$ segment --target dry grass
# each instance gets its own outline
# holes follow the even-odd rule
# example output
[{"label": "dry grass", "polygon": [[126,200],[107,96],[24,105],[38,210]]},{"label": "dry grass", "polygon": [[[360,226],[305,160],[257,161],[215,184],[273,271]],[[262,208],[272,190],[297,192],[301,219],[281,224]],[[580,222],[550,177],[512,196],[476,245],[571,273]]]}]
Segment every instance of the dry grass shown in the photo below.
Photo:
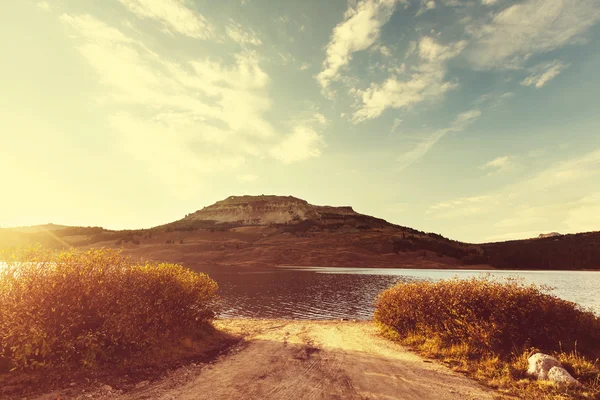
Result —
[{"label": "dry grass", "polygon": [[[526,399],[600,399],[600,319],[592,313],[581,309],[576,305],[549,294],[547,289],[534,286],[527,286],[515,280],[499,282],[487,277],[463,281],[457,280],[400,284],[382,293],[379,298],[374,318],[386,336],[416,350],[425,356],[441,360],[456,369],[507,394]],[[526,375],[528,356],[538,351],[554,355],[584,385],[582,389],[571,388],[533,380]]]},{"label": "dry grass", "polygon": [[174,264],[136,263],[117,252],[109,250],[71,251],[56,253],[37,248],[2,254],[1,259],[8,261],[0,270],[0,368],[21,370],[44,367],[127,365],[149,350],[162,344],[175,342],[204,328],[212,320],[217,284],[204,274],[198,274]]}]

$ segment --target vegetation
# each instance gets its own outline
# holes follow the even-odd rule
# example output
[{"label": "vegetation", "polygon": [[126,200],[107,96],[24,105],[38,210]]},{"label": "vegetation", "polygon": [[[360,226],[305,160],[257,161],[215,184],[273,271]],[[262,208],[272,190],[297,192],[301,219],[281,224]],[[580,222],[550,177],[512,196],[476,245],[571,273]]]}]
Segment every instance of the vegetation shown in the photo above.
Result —
[{"label": "vegetation", "polygon": [[600,232],[591,232],[536,239],[485,244],[481,246],[485,256],[485,262],[497,268],[514,269],[540,269],[561,270],[600,269]]},{"label": "vegetation", "polygon": [[[385,291],[378,298],[374,318],[386,335],[431,357],[443,359],[462,371],[493,386],[524,398],[536,398],[559,399],[569,391],[568,398],[600,398],[600,319],[594,313],[582,309],[575,304],[558,298],[549,293],[549,288],[525,285],[518,280],[496,281],[488,276],[469,280],[428,281],[400,284]],[[566,388],[534,381],[526,377],[527,357],[538,351],[556,356],[574,376],[585,386],[581,389]]]},{"label": "vegetation", "polygon": [[217,284],[205,274],[198,274],[175,264],[159,263],[135,263],[118,252],[109,250],[71,251],[54,252],[35,248],[2,253],[1,258],[7,262],[0,266],[0,369],[26,369],[51,366],[74,366],[125,365],[148,349],[167,343],[172,343],[205,330],[214,314]]}]

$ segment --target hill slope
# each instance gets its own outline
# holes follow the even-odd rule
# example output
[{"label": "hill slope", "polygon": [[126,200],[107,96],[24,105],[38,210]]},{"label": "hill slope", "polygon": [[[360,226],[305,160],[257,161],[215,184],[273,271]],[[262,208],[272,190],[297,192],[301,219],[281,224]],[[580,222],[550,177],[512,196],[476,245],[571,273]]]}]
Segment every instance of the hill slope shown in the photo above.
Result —
[{"label": "hill slope", "polygon": [[489,244],[475,245],[453,241],[438,235],[388,223],[384,220],[355,212],[351,207],[317,206],[290,196],[232,196],[188,215],[178,221],[148,229],[112,231],[97,227],[67,227],[59,229],[0,229],[0,247],[21,246],[36,243],[55,248],[75,246],[80,248],[103,247],[123,248],[126,253],[136,256],[158,260],[180,262],[192,268],[207,265],[229,265],[274,266],[279,265],[318,266],[428,268],[456,268],[583,269],[600,269],[600,232]]}]

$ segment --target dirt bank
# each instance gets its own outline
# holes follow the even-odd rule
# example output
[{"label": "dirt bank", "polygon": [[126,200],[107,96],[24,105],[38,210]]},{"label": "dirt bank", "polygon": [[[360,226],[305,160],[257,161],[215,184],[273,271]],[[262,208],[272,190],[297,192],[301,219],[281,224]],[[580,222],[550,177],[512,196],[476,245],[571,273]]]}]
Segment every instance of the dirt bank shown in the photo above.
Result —
[{"label": "dirt bank", "polygon": [[370,322],[251,320],[218,320],[215,326],[236,335],[243,335],[247,340],[210,364],[184,367],[154,382],[144,382],[135,389],[123,394],[106,387],[74,397],[80,399],[89,398],[131,400],[154,399],[166,400],[183,399],[350,399],[493,399],[493,392],[439,364],[429,362],[378,336],[376,328]]}]

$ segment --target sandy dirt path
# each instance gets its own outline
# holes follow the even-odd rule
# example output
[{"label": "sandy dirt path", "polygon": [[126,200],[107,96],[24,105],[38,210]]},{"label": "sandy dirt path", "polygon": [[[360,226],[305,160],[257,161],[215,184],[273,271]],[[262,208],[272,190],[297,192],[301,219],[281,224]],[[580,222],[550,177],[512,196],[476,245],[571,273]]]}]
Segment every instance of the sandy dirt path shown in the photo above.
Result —
[{"label": "sandy dirt path", "polygon": [[494,399],[494,392],[484,388],[475,382],[439,364],[426,362],[422,358],[379,336],[375,327],[369,322],[348,322],[226,320],[216,321],[217,327],[246,337],[246,343],[212,363],[185,373],[187,378],[174,385],[171,378],[165,378],[125,394],[111,394],[109,398],[127,400],[158,399],[162,400],[223,399],[444,399]]}]

